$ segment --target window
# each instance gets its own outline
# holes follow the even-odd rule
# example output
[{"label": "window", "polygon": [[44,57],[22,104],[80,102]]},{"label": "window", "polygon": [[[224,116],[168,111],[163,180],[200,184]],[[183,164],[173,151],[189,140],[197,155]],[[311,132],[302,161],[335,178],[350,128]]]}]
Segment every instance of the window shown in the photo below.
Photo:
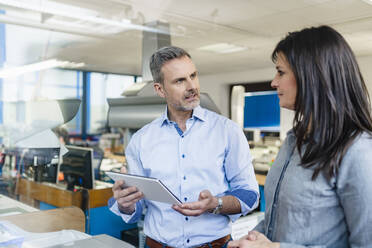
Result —
[{"label": "window", "polygon": [[[49,69],[47,70],[27,73],[16,77],[7,78],[0,80],[0,96],[4,104],[0,104],[1,117],[4,122],[19,122],[23,123],[25,120],[25,113],[23,101],[64,99],[71,98],[82,99],[83,93],[83,72],[76,70]],[[84,39],[80,36],[14,25],[2,24],[0,31],[3,35],[1,41],[4,51],[0,51],[2,55],[0,66],[11,67],[28,64],[41,61],[58,55],[54,54],[56,48],[72,42],[77,42]],[[105,127],[108,109],[107,98],[114,98],[121,97],[121,94],[125,89],[136,81],[140,81],[141,77],[104,73],[88,72],[87,93],[87,134],[97,134]],[[65,124],[69,134],[80,135],[82,131],[82,105],[74,119]]]},{"label": "window", "polygon": [[135,83],[135,77],[133,76],[122,75],[114,74],[94,73],[90,73],[90,98],[89,96],[90,102],[88,112],[88,123],[87,132],[90,134],[100,133],[105,126],[107,121],[107,115],[108,109],[107,98],[116,98],[120,97],[124,90],[129,86]]}]

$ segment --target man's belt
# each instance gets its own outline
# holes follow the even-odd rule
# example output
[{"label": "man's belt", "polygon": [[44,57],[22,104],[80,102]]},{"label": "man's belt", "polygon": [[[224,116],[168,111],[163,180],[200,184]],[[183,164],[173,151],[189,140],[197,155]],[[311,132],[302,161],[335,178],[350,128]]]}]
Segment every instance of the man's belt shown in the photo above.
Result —
[{"label": "man's belt", "polygon": [[[223,237],[207,243],[197,246],[195,247],[198,248],[220,248],[224,245],[230,240],[231,240],[231,235],[227,235]],[[150,238],[151,237],[146,237],[146,245],[151,248],[172,248],[172,247],[166,245],[164,247],[163,244],[157,241]]]}]

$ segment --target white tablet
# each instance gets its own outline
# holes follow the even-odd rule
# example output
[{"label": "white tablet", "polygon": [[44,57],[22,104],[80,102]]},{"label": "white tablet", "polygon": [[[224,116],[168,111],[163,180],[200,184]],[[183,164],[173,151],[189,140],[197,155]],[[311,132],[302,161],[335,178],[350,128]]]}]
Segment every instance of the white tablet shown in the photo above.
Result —
[{"label": "white tablet", "polygon": [[143,192],[145,199],[149,200],[167,203],[172,204],[181,204],[182,202],[162,183],[159,179],[135,175],[118,173],[114,172],[104,172],[115,181],[124,180],[125,186],[136,186],[139,191]]}]

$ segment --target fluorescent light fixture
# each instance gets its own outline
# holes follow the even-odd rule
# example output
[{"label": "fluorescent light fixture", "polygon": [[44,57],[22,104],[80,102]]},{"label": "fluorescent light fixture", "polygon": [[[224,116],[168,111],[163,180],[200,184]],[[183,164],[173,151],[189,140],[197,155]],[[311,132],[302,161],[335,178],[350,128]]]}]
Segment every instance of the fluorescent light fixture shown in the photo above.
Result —
[{"label": "fluorescent light fixture", "polygon": [[58,67],[63,68],[76,68],[81,67],[85,65],[84,63],[75,63],[67,61],[62,61],[54,59],[44,61],[40,62],[21,66],[11,68],[7,68],[0,70],[0,78],[4,78],[15,77],[26,73],[44,70]]},{"label": "fluorescent light fixture", "polygon": [[372,0],[361,0],[363,1],[371,5],[372,5]]},{"label": "fluorescent light fixture", "polygon": [[218,53],[224,54],[227,53],[231,53],[245,50],[247,49],[246,47],[238,46],[233,44],[223,43],[217,43],[215,44],[209,45],[198,48],[198,50],[213,52]]},{"label": "fluorescent light fixture", "polygon": [[167,33],[164,31],[159,29],[148,27],[142,25],[132,24],[129,19],[123,19],[119,21],[114,20],[105,18],[99,17],[97,12],[89,11],[85,9],[76,7],[69,5],[54,2],[45,0],[44,1],[36,0],[0,0],[0,4],[17,8],[43,13],[80,20],[86,21],[97,24],[101,24],[119,27],[126,29],[131,29],[140,30],[159,33]]}]

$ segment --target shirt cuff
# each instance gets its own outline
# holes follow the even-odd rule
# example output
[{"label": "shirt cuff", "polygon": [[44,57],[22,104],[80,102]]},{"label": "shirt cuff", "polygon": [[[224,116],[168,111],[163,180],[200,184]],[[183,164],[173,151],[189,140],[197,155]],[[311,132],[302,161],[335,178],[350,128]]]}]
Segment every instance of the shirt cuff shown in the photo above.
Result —
[{"label": "shirt cuff", "polygon": [[238,189],[227,193],[226,195],[230,195],[235,197],[239,200],[241,208],[241,214],[244,215],[245,215],[256,208],[258,206],[259,198],[259,193],[253,190],[250,190]]},{"label": "shirt cuff", "polygon": [[250,207],[245,203],[237,197],[235,196],[238,200],[240,204],[241,208],[241,213],[229,215],[227,215],[230,219],[233,223],[234,222],[242,216],[244,216],[246,215],[253,210],[258,206],[258,200]]},{"label": "shirt cuff", "polygon": [[253,210],[254,209],[255,209],[255,206],[253,206],[254,208],[249,208],[249,206],[239,199],[237,198],[239,200],[241,208],[241,213],[229,215],[227,215],[230,219],[233,223],[234,222],[242,216],[246,215],[247,214]]},{"label": "shirt cuff", "polygon": [[137,209],[137,205],[136,203],[135,210],[131,215],[130,215],[122,213],[119,209],[117,201],[115,201],[115,202],[109,209],[115,214],[119,216],[127,223],[132,223],[136,222]]},{"label": "shirt cuff", "polygon": [[258,204],[258,199],[251,208],[250,206],[249,206],[244,202],[238,198],[239,202],[240,202],[241,210],[241,214],[244,216],[248,214],[250,212],[257,208]]},{"label": "shirt cuff", "polygon": [[237,214],[233,214],[227,215],[232,222],[234,222],[239,219],[242,215],[243,214],[239,213]]}]

